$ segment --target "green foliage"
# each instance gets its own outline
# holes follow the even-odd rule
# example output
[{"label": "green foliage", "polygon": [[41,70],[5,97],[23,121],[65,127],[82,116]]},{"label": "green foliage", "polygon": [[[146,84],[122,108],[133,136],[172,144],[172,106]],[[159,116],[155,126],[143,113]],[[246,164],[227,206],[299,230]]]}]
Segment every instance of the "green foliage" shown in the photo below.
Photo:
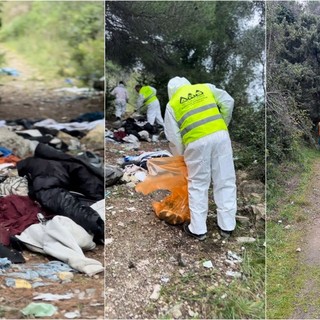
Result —
[{"label": "green foliage", "polygon": [[[235,107],[234,114],[230,127],[231,136],[232,140],[242,145],[236,154],[238,161],[236,161],[236,169],[242,169],[247,168],[256,179],[264,180],[265,156],[265,108],[262,106],[256,110],[250,106],[241,106]],[[243,119],[243,121],[237,121],[237,119]]]},{"label": "green foliage", "polygon": [[40,66],[44,74],[54,77],[58,75],[65,77],[77,77],[87,82],[94,79],[100,78],[104,73],[103,67],[104,63],[104,37],[103,2],[78,2],[35,1],[27,3],[5,3],[2,16],[4,21],[3,28],[0,35],[2,40],[22,53],[32,62]]},{"label": "green foliage", "polygon": [[[192,82],[212,82],[226,88],[233,88],[244,93],[253,76],[251,67],[257,62],[261,62],[261,54],[264,49],[264,32],[263,27],[259,25],[249,28],[240,26],[249,20],[252,14],[260,9],[250,2],[207,2],[185,1],[151,2],[147,4],[141,1],[133,2],[106,2],[106,28],[107,60],[111,60],[124,67],[133,67],[138,65],[148,73],[153,73],[156,82],[164,86],[171,77],[178,75],[185,75]],[[162,79],[166,79],[165,83],[160,83]]]},{"label": "green foliage", "polygon": [[306,8],[295,2],[276,2],[268,4],[267,17],[270,28],[267,29],[267,46],[268,50],[267,75],[267,137],[268,163],[272,164],[294,159],[299,152],[300,143],[315,145],[312,121],[316,122],[320,117],[318,90],[320,83],[320,70],[317,58],[317,45],[319,36],[320,18],[308,12]]}]

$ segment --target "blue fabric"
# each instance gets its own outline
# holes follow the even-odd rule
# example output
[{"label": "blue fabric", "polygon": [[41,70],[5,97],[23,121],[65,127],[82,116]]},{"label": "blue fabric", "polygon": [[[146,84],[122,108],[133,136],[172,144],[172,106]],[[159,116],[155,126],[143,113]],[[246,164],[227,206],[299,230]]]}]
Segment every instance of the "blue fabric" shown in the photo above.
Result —
[{"label": "blue fabric", "polygon": [[6,157],[12,154],[12,151],[4,147],[0,147],[0,156],[5,157]]},{"label": "blue fabric", "polygon": [[0,74],[4,74],[12,76],[20,76],[20,72],[13,68],[5,67],[4,68],[0,68]]}]

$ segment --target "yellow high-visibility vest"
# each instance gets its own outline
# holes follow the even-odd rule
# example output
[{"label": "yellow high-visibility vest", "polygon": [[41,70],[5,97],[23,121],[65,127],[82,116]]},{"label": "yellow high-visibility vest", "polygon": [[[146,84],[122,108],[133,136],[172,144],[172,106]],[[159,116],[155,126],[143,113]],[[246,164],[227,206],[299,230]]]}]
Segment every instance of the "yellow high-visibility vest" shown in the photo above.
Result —
[{"label": "yellow high-visibility vest", "polygon": [[158,100],[154,92],[150,86],[144,86],[139,90],[139,94],[143,95],[144,99],[143,105],[147,105],[156,100]]},{"label": "yellow high-visibility vest", "polygon": [[209,87],[205,84],[197,84],[193,85],[185,85],[178,89],[169,102],[169,103],[173,110],[177,122],[180,129],[183,144],[186,145],[205,136],[218,131],[227,130],[227,126],[219,111],[215,98]]}]

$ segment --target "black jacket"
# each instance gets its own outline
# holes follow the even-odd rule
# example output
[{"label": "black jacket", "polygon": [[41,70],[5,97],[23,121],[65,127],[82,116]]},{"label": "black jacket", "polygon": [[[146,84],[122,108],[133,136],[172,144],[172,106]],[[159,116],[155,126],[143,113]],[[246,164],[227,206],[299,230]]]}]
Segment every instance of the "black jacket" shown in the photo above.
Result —
[{"label": "black jacket", "polygon": [[104,224],[98,213],[88,206],[82,205],[80,201],[68,191],[74,191],[78,192],[93,200],[101,200],[104,196],[104,178],[103,171],[82,160],[61,152],[49,146],[39,143],[35,151],[34,156],[25,159],[18,162],[17,167],[20,176],[27,176],[29,187],[29,196],[35,199],[47,210],[56,215],[61,215],[69,217],[90,233],[95,235],[95,239],[103,239],[104,235]]}]

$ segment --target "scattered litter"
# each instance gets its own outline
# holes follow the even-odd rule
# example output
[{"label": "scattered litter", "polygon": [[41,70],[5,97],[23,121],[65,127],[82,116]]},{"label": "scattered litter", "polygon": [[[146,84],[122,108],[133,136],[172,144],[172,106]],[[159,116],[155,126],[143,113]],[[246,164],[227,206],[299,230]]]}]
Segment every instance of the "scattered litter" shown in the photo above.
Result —
[{"label": "scattered litter", "polygon": [[291,225],[287,225],[283,228],[286,229],[290,229],[291,227]]},{"label": "scattered litter", "polygon": [[225,262],[226,264],[232,267],[236,266],[235,265],[234,261],[233,261],[226,259]]},{"label": "scattered litter", "polygon": [[46,286],[51,286],[52,284],[53,283],[48,283],[37,281],[35,282],[33,282],[32,285],[33,288],[41,287]]},{"label": "scattered litter", "polygon": [[71,293],[66,294],[62,295],[58,294],[44,293],[42,293],[33,298],[33,300],[39,300],[50,301],[67,300],[72,299],[74,295]]},{"label": "scattered litter", "polygon": [[241,273],[239,272],[231,271],[227,271],[226,274],[227,276],[235,278],[241,278]]},{"label": "scattered litter", "polygon": [[160,281],[161,279],[161,282],[166,283],[168,283],[170,279],[170,278],[166,276],[162,276],[164,277],[161,277]]},{"label": "scattered litter", "polygon": [[91,88],[79,88],[75,86],[71,88],[70,87],[66,87],[53,90],[53,91],[58,92],[65,92],[77,94],[89,94],[95,92],[95,90]]},{"label": "scattered litter", "polygon": [[301,252],[301,248],[297,248],[296,251],[297,252]]},{"label": "scattered litter", "polygon": [[42,137],[42,136],[41,132],[37,129],[27,129],[29,130],[15,131],[17,134],[26,135],[30,136],[31,137]]},{"label": "scattered litter", "polygon": [[136,177],[138,181],[144,181],[147,175],[146,172],[136,172],[135,174],[135,178]]},{"label": "scattered litter", "polygon": [[21,288],[30,289],[32,288],[32,284],[28,281],[24,279],[20,279],[6,278],[5,280],[6,286],[16,288]]},{"label": "scattered litter", "polygon": [[55,314],[58,309],[58,308],[52,305],[53,304],[41,303],[31,303],[23,309],[20,311],[26,316],[45,317],[51,316]]},{"label": "scattered litter", "polygon": [[65,318],[72,319],[79,317],[80,317],[80,312],[76,310],[77,311],[72,312],[68,312],[64,314]]},{"label": "scattered litter", "polygon": [[[73,269],[68,265],[60,261],[51,261],[47,263],[33,264],[28,266],[18,265],[14,266],[20,271],[7,273],[6,272],[5,276],[10,277],[27,280],[38,280],[43,277],[44,278],[55,281],[59,281],[60,279],[58,275],[59,273],[67,271],[73,271]],[[0,276],[5,275],[4,274],[0,274]]]},{"label": "scattered litter", "polygon": [[210,260],[203,262],[203,266],[206,268],[213,268],[213,264],[212,264],[211,260]]},{"label": "scattered litter", "polygon": [[236,263],[240,263],[244,260],[242,258],[235,253],[231,251],[228,251],[227,256],[228,259],[235,262]]},{"label": "scattered litter", "polygon": [[130,207],[126,209],[131,212],[136,211],[136,208],[134,207]]},{"label": "scattered litter", "polygon": [[113,242],[113,238],[106,238],[104,242],[105,244],[106,245],[111,244]]},{"label": "scattered litter", "polygon": [[0,74],[3,74],[11,76],[20,76],[20,72],[17,69],[8,67],[2,67],[4,68],[0,68]]},{"label": "scattered litter", "polygon": [[59,272],[58,275],[59,279],[63,281],[70,281],[74,278],[74,274],[72,272],[68,272],[67,271],[63,272]]},{"label": "scattered litter", "polygon": [[6,269],[10,267],[11,265],[11,261],[7,258],[0,258],[0,270]]},{"label": "scattered litter", "polygon": [[256,241],[256,239],[252,237],[237,237],[236,240],[237,242],[242,243],[252,243]]}]

